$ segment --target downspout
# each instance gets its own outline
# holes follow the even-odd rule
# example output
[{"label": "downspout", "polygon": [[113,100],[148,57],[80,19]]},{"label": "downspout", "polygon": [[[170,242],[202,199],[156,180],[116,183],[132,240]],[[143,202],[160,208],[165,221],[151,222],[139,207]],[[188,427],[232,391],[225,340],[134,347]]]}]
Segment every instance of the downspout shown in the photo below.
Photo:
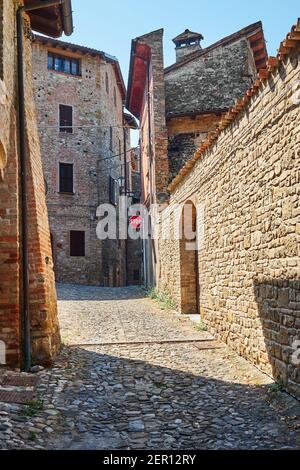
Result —
[{"label": "downspout", "polygon": [[70,36],[73,32],[74,27],[73,26],[73,18],[72,11],[71,0],[66,0],[62,3],[63,21],[64,32],[66,36]]},{"label": "downspout", "polygon": [[29,293],[29,277],[28,266],[29,262],[28,239],[28,211],[27,196],[28,192],[27,181],[27,163],[28,159],[26,143],[26,121],[25,98],[24,63],[24,13],[30,11],[37,9],[41,9],[56,5],[63,4],[65,0],[52,0],[38,3],[31,7],[27,7],[23,6],[18,8],[17,13],[17,46],[18,84],[18,116],[19,138],[19,154],[21,198],[21,239],[22,261],[22,331],[23,353],[23,368],[27,373],[31,367],[31,339],[30,322]]},{"label": "downspout", "polygon": [[125,286],[129,285],[128,284],[128,183],[128,178],[127,157],[127,135],[126,130],[125,123],[124,121],[123,127],[124,149],[124,182],[125,204],[125,217],[126,229],[125,250]]}]

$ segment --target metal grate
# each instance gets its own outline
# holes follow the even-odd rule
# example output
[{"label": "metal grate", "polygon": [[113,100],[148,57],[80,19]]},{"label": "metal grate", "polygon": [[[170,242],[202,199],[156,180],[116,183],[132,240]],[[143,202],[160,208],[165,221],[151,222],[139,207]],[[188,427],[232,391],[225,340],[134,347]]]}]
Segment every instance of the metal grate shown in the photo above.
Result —
[{"label": "metal grate", "polygon": [[32,391],[22,391],[18,392],[12,391],[0,390],[0,402],[5,403],[26,404],[34,399],[34,392]]},{"label": "metal grate", "polygon": [[34,387],[37,385],[38,381],[39,380],[37,376],[28,375],[12,374],[6,374],[8,375],[4,375],[0,382],[2,386],[12,386],[23,387],[21,386],[28,387]]}]

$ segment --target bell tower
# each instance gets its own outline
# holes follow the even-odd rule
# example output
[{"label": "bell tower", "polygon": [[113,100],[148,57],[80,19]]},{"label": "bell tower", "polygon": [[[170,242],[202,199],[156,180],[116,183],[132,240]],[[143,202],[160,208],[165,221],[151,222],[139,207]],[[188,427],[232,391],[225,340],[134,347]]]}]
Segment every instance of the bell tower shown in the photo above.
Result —
[{"label": "bell tower", "polygon": [[192,53],[201,49],[201,45],[200,42],[205,38],[199,33],[193,32],[188,29],[186,29],[183,33],[174,38],[173,41],[177,47],[175,48],[176,54],[176,62],[179,62],[183,58],[188,55]]}]

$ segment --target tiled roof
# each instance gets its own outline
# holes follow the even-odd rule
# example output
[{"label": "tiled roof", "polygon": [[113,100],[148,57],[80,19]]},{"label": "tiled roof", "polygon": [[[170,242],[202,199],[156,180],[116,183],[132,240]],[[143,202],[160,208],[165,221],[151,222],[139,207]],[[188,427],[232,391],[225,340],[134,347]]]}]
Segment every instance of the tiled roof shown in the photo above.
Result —
[{"label": "tiled roof", "polygon": [[170,184],[168,188],[169,193],[173,191],[193,169],[197,161],[210,149],[224,129],[225,129],[233,123],[249,105],[250,98],[257,94],[269,75],[278,69],[283,59],[300,44],[300,18],[298,18],[297,25],[292,27],[291,31],[281,43],[276,57],[269,57],[266,68],[259,71],[256,82],[254,84],[246,93],[243,98],[237,101],[234,107],[230,109],[222,119],[215,133],[210,133],[208,139],[204,142],[200,148],[195,154],[192,159],[187,162]]},{"label": "tiled roof", "polygon": [[184,41],[190,39],[204,39],[202,35],[202,34],[190,31],[189,29],[186,29],[183,33],[174,38],[173,41],[176,45],[177,42]]},{"label": "tiled roof", "polygon": [[263,32],[262,24],[260,21],[246,27],[239,31],[229,36],[228,36],[213,44],[212,45],[190,54],[183,58],[178,62],[170,66],[165,69],[165,75],[172,71],[183,66],[189,62],[194,60],[201,56],[204,56],[218,47],[225,46],[234,42],[240,38],[244,36],[248,37],[251,46],[253,51],[256,64],[258,70],[265,66],[267,58],[267,54]]}]

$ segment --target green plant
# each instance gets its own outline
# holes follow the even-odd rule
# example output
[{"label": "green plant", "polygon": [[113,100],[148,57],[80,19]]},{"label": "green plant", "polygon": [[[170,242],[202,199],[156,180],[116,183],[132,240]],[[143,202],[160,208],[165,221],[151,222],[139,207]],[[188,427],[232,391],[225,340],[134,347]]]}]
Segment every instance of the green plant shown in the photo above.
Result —
[{"label": "green plant", "polygon": [[166,293],[162,292],[157,289],[154,288],[147,291],[147,294],[149,298],[160,303],[163,310],[171,310],[176,308],[175,304],[171,296]]},{"label": "green plant", "polygon": [[206,324],[205,324],[201,319],[199,324],[198,322],[195,328],[199,331],[203,331],[202,332],[208,331],[208,328]]},{"label": "green plant", "polygon": [[277,381],[270,386],[270,391],[273,393],[277,393],[281,392],[284,388],[284,383],[281,377]]},{"label": "green plant", "polygon": [[34,400],[29,402],[28,402],[24,411],[24,415],[29,417],[33,417],[36,416],[39,411],[43,410],[43,402],[40,400]]},{"label": "green plant", "polygon": [[29,436],[29,441],[35,441],[37,438],[37,436],[35,432],[31,432]]}]

